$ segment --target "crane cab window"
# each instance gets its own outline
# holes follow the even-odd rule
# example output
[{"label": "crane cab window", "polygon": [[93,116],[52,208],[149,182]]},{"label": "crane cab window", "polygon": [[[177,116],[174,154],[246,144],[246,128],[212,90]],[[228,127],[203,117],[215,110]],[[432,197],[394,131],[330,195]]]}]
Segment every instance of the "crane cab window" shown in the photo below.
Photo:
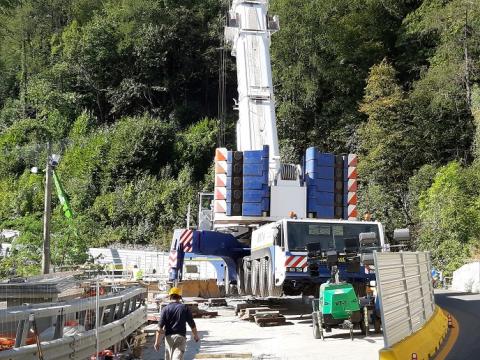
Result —
[{"label": "crane cab window", "polygon": [[359,234],[363,232],[375,232],[377,235],[377,239],[379,239],[379,232],[378,225],[374,224],[367,224],[359,223],[355,224],[347,223],[343,224],[333,223],[297,222],[287,222],[287,236],[288,250],[293,251],[307,251],[309,246],[313,246],[317,249],[328,250],[336,250],[339,252],[344,252],[350,249],[359,248]]}]

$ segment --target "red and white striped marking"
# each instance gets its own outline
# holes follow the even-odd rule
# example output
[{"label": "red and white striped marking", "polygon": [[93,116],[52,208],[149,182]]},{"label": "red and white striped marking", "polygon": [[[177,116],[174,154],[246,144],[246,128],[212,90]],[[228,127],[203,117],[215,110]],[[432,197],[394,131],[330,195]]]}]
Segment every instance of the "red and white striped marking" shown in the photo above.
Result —
[{"label": "red and white striped marking", "polygon": [[225,187],[215,187],[214,195],[214,199],[217,200],[226,200],[226,195],[227,191]]},{"label": "red and white striped marking", "polygon": [[215,187],[226,187],[227,179],[227,175],[225,174],[216,174],[215,177]]},{"label": "red and white striped marking", "polygon": [[349,192],[348,195],[348,205],[357,205],[357,196],[356,192]]},{"label": "red and white striped marking", "polygon": [[179,241],[182,247],[184,252],[190,252],[192,251],[193,241],[193,230],[189,229],[185,229],[180,237]]},{"label": "red and white striped marking", "polygon": [[358,184],[356,179],[349,179],[348,182],[348,192],[356,192],[358,188]]},{"label": "red and white striped marking", "polygon": [[356,179],[358,178],[357,167],[348,167],[348,179]]},{"label": "red and white striped marking", "polygon": [[215,174],[227,174],[227,161],[215,161]]},{"label": "red and white striped marking", "polygon": [[169,256],[169,268],[176,268],[177,266],[177,251],[175,250],[171,250]]},{"label": "red and white striped marking", "polygon": [[286,256],[285,266],[288,268],[288,267],[299,268],[306,268],[307,266],[307,257],[305,256],[298,256],[294,255],[292,256]]},{"label": "red and white striped marking", "polygon": [[215,200],[214,203],[214,212],[217,213],[226,213],[226,211],[227,205],[226,200]]},{"label": "red and white striped marking", "polygon": [[358,200],[357,193],[358,185],[357,183],[358,173],[357,169],[358,159],[357,155],[353,154],[349,154],[348,157],[348,208],[347,213],[348,211],[348,220],[357,220],[358,215],[357,204]]},{"label": "red and white striped marking", "polygon": [[227,160],[227,156],[228,152],[226,148],[217,148],[215,154],[215,161],[225,161]]},{"label": "red and white striped marking", "polygon": [[348,205],[348,220],[357,220],[358,214],[357,206],[355,205]]},{"label": "red and white striped marking", "polygon": [[358,162],[358,156],[355,154],[348,154],[348,166],[351,167],[356,167]]}]

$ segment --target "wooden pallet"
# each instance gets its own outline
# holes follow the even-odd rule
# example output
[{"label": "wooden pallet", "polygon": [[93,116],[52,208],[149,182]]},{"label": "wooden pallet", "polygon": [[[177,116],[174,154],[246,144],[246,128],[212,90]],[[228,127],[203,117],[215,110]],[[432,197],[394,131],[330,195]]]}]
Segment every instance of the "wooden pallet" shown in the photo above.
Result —
[{"label": "wooden pallet", "polygon": [[255,323],[261,327],[274,326],[284,325],[286,322],[286,318],[277,311],[272,311],[274,312],[266,312],[255,314],[254,319],[255,319]]}]

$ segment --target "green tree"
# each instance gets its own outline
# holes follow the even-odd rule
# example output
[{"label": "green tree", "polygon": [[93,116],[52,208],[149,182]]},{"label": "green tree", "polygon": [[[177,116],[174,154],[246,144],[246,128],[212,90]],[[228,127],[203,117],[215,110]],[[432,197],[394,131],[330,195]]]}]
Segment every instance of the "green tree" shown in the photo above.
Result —
[{"label": "green tree", "polygon": [[457,162],[452,162],[439,170],[432,185],[421,198],[419,206],[420,210],[421,228],[419,233],[418,244],[419,249],[431,251],[433,265],[449,274],[464,263],[471,254],[472,246],[478,243],[480,226],[478,190],[474,197],[470,192],[478,180],[478,176],[473,178],[471,172],[462,168]]}]

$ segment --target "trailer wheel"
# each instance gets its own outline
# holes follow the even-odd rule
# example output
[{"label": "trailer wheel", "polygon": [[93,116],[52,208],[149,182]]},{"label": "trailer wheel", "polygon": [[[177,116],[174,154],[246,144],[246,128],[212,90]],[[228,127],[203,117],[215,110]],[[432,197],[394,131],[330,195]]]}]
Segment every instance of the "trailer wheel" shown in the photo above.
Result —
[{"label": "trailer wheel", "polygon": [[268,280],[267,285],[268,283],[268,295],[274,297],[280,297],[282,294],[283,290],[283,286],[276,286],[275,283],[274,267],[273,263],[274,262],[269,259],[267,261],[268,272],[267,274]]},{"label": "trailer wheel", "polygon": [[234,296],[238,294],[237,286],[235,285],[231,285],[230,282],[230,273],[228,270],[228,266],[225,266],[225,294],[226,296],[230,296],[232,295]]},{"label": "trailer wheel", "polygon": [[375,333],[380,333],[381,331],[381,320],[376,316],[375,315],[374,322],[374,329]]},{"label": "trailer wheel", "polygon": [[360,323],[360,327],[362,335],[364,335],[368,336],[369,334],[369,322],[368,313],[368,309],[369,308],[365,307],[363,309],[363,317]]},{"label": "trailer wheel", "polygon": [[251,264],[251,284],[252,294],[256,296],[260,295],[259,294],[259,277],[258,270],[259,266],[258,265],[258,261],[252,259]]},{"label": "trailer wheel", "polygon": [[322,339],[323,341],[323,329],[321,329],[321,327],[319,323],[318,316],[317,312],[313,312],[312,315],[312,319],[313,335],[315,339]]},{"label": "trailer wheel", "polygon": [[237,286],[238,294],[241,295],[245,295],[245,276],[242,259],[240,259],[237,264]]},{"label": "trailer wheel", "polygon": [[244,289],[245,295],[252,295],[252,262],[250,262],[250,268],[249,266],[249,262],[250,261],[247,260],[243,261],[243,273]]},{"label": "trailer wheel", "polygon": [[268,277],[267,261],[264,257],[260,260],[260,264],[259,279],[260,277],[259,285],[260,289],[259,289],[261,297],[267,297],[268,295],[268,284],[267,275]]}]

